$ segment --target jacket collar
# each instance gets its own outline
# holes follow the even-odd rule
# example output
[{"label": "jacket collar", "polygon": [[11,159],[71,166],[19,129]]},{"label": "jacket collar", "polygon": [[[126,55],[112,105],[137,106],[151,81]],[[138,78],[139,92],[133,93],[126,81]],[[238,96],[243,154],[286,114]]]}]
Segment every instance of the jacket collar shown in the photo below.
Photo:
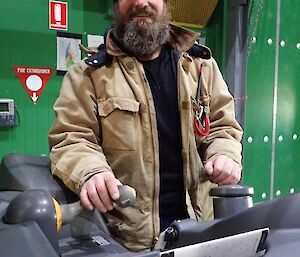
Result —
[{"label": "jacket collar", "polygon": [[[190,30],[174,25],[176,24],[170,23],[171,30],[170,33],[170,38],[168,42],[167,43],[171,45],[171,47],[175,49],[180,52],[184,52],[191,48],[199,37],[199,33],[194,32]],[[113,56],[128,56],[126,55],[134,56],[134,54],[127,51],[115,40],[112,34],[112,32],[113,28],[107,32],[106,40],[105,44],[106,44],[107,53]]]}]

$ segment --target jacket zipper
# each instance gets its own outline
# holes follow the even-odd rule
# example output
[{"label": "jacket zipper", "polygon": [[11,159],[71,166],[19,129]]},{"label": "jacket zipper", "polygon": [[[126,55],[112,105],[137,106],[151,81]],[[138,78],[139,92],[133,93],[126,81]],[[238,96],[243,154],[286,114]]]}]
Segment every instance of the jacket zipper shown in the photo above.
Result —
[{"label": "jacket zipper", "polygon": [[[181,85],[180,80],[181,82],[181,77],[180,68],[183,57],[182,54],[181,56],[178,60],[177,67],[177,79],[178,101],[178,105],[180,116],[181,129],[182,145],[182,150],[184,149],[183,140],[184,134],[183,136],[182,129],[183,124],[182,119],[182,114],[181,97],[180,90],[183,85]],[[187,164],[188,166],[187,159],[187,149],[181,154],[186,156],[182,156],[183,158],[183,170],[182,170],[184,181],[184,191],[187,195],[188,191],[187,193]],[[187,134],[186,136],[189,138]]]},{"label": "jacket zipper", "polygon": [[[159,177],[155,174],[159,174],[159,159],[157,159],[157,154],[159,150],[158,148],[157,150],[158,142],[158,134],[156,138],[154,138],[152,133],[152,142],[154,150],[153,162],[154,164],[154,175],[153,173],[154,179],[154,185],[153,192],[154,192],[152,197],[153,201],[152,208],[152,215],[153,229],[153,233],[152,237],[155,241],[155,237],[158,236],[160,227],[159,222],[157,223],[156,221],[158,217],[158,222],[159,220],[159,209],[158,205],[159,199],[158,201],[159,193]],[[155,109],[154,107],[154,103],[152,97],[152,93],[147,91],[151,89],[150,88],[149,83],[144,72],[139,68],[138,69],[138,70],[143,79],[144,85],[143,85],[147,96],[146,98],[149,103],[149,99],[148,95],[151,95],[151,103],[153,108]],[[151,126],[152,127],[153,121],[156,125],[156,115],[154,118],[154,122],[151,118],[151,113],[149,113]],[[155,140],[157,145],[155,148]]]}]

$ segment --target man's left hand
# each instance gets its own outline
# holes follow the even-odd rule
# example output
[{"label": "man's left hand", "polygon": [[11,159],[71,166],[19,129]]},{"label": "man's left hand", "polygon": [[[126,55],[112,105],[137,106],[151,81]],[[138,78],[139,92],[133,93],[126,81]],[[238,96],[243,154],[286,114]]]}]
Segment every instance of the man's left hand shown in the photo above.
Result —
[{"label": "man's left hand", "polygon": [[216,184],[221,185],[225,185],[236,184],[240,181],[241,175],[241,168],[239,164],[230,158],[224,155],[220,155],[210,159],[205,165],[204,167],[204,171],[208,176],[210,181]]}]

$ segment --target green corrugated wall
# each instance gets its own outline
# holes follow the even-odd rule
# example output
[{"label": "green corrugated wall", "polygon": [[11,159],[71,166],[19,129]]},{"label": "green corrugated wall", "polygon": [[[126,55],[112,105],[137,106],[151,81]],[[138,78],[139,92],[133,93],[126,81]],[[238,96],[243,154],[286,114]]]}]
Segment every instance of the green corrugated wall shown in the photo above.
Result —
[{"label": "green corrugated wall", "polygon": [[300,164],[299,156],[300,152],[299,138],[300,120],[299,110],[300,106],[299,96],[300,92],[299,84],[300,78],[300,30],[299,23],[300,1],[290,0],[276,0],[260,1],[251,1],[249,37],[249,55],[247,72],[246,107],[244,145],[244,183],[253,186],[255,190],[254,201],[260,201],[300,191],[300,182],[299,178]]}]

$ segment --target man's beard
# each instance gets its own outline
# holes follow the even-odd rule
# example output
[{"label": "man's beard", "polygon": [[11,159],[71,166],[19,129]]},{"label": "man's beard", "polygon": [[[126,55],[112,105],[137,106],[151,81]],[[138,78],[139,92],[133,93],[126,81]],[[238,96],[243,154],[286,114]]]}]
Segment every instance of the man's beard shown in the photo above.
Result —
[{"label": "man's beard", "polygon": [[[126,20],[118,18],[118,10],[116,10],[116,25],[114,29],[114,36],[123,44],[125,48],[139,57],[147,57],[155,52],[163,45],[168,41],[170,34],[170,26],[169,28],[170,14],[167,5],[165,5],[164,13],[160,18],[155,17],[156,12],[152,8],[148,6],[141,11],[136,10],[135,8],[131,10]],[[149,18],[145,20],[135,20],[131,18],[139,14],[149,16]],[[151,18],[151,21],[147,20]]]}]

